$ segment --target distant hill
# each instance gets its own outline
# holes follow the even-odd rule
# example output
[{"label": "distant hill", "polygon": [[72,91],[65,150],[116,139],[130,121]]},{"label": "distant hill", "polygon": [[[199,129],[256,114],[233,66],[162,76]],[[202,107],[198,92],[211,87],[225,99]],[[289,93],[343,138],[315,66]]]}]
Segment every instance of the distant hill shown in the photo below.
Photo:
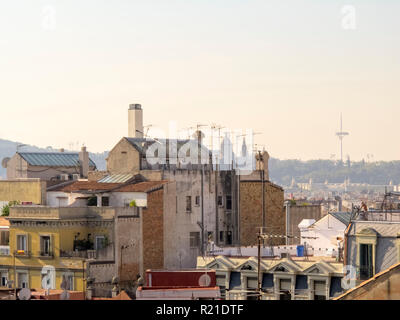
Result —
[{"label": "distant hill", "polygon": [[308,161],[292,160],[280,160],[275,158],[271,158],[269,163],[270,175],[271,180],[280,185],[287,186],[291,184],[292,177],[298,182],[308,182],[310,178],[316,183],[322,183],[326,181],[333,183],[342,183],[346,178],[350,178],[350,182],[383,185],[387,184],[391,181],[395,184],[400,184],[400,161],[376,162],[368,163],[364,161],[345,163],[344,164],[339,161],[323,160],[312,160]]},{"label": "distant hill", "polygon": [[[1,162],[3,158],[8,157],[12,157],[15,153],[17,149],[17,145],[22,143],[16,142],[0,139],[0,178],[6,179],[6,170],[1,166]],[[106,170],[106,162],[105,160],[107,156],[108,152],[104,152],[102,153],[90,153],[90,157],[96,164],[98,170]],[[51,147],[44,148],[40,148],[35,146],[29,146],[25,146],[20,149],[20,151],[24,151],[37,152],[41,151],[44,152],[58,152],[60,149],[55,149]],[[71,151],[65,150],[66,153]],[[75,150],[71,152],[76,152]]]}]

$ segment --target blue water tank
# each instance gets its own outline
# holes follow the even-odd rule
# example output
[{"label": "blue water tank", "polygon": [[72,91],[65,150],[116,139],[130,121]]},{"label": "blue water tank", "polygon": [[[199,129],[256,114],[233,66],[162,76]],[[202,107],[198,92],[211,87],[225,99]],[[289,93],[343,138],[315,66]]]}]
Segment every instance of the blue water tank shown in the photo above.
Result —
[{"label": "blue water tank", "polygon": [[297,248],[297,256],[300,257],[304,257],[304,245],[298,245]]}]

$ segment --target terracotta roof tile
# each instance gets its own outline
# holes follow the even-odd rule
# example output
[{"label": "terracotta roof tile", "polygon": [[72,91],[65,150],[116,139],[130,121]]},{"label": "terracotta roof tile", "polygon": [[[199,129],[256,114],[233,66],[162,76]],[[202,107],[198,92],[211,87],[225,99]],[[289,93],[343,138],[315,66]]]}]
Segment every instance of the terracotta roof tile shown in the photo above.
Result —
[{"label": "terracotta roof tile", "polygon": [[145,182],[141,182],[139,183],[126,185],[119,188],[114,191],[116,192],[149,192],[155,190],[153,189],[157,189],[168,182],[169,181],[147,181]]},{"label": "terracotta roof tile", "polygon": [[129,184],[117,183],[102,183],[94,181],[76,181],[76,182],[58,187],[52,188],[51,192],[52,191],[65,192],[71,192],[94,191],[99,191],[128,192],[150,192],[160,187],[169,181],[149,181]]}]

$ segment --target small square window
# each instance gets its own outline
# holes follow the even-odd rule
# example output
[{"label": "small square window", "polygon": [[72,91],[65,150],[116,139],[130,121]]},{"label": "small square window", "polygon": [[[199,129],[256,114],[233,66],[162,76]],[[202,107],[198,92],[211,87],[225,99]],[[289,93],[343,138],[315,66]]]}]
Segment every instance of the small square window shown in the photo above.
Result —
[{"label": "small square window", "polygon": [[200,244],[200,232],[190,232],[190,247],[193,248],[198,248]]}]

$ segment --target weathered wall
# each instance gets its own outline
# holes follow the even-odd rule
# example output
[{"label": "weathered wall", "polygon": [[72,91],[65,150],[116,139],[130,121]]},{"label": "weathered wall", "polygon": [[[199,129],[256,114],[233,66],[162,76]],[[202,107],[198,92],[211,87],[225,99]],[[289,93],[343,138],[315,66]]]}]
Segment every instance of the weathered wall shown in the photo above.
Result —
[{"label": "weathered wall", "polygon": [[31,202],[34,204],[46,204],[46,182],[34,179],[32,180],[0,180],[0,201],[12,201],[14,200],[22,202]]},{"label": "weathered wall", "polygon": [[138,151],[123,137],[118,143],[109,153],[107,160],[107,170],[110,174],[129,173],[138,173],[140,169],[140,155]]},{"label": "weathered wall", "polygon": [[392,270],[367,283],[360,287],[354,289],[342,297],[339,298],[339,300],[400,300],[400,268],[397,267]]},{"label": "weathered wall", "polygon": [[[249,246],[257,244],[257,233],[262,225],[262,186],[261,181],[240,181],[240,246]],[[284,196],[283,189],[266,181],[264,185],[264,199],[266,222],[265,224],[266,228],[264,232],[271,234],[276,234],[285,235],[285,229]],[[284,244],[284,238],[273,238],[267,243],[273,245]]]},{"label": "weathered wall", "polygon": [[[123,210],[119,208],[115,220],[115,237],[114,241],[115,245],[115,253],[116,271],[122,281],[131,281],[135,280],[138,273],[143,274],[142,242],[142,221],[136,214],[134,208],[127,208]],[[127,248],[121,249],[122,245]]]},{"label": "weathered wall", "polygon": [[[288,204],[289,206],[289,226],[288,230],[289,234],[296,237],[300,237],[300,230],[298,226],[303,219],[313,219],[317,221],[322,218],[322,211],[320,205],[303,205],[305,206],[297,205],[292,205]],[[291,245],[296,244],[300,244],[300,238],[294,238],[292,239],[288,239],[288,244]]]}]

